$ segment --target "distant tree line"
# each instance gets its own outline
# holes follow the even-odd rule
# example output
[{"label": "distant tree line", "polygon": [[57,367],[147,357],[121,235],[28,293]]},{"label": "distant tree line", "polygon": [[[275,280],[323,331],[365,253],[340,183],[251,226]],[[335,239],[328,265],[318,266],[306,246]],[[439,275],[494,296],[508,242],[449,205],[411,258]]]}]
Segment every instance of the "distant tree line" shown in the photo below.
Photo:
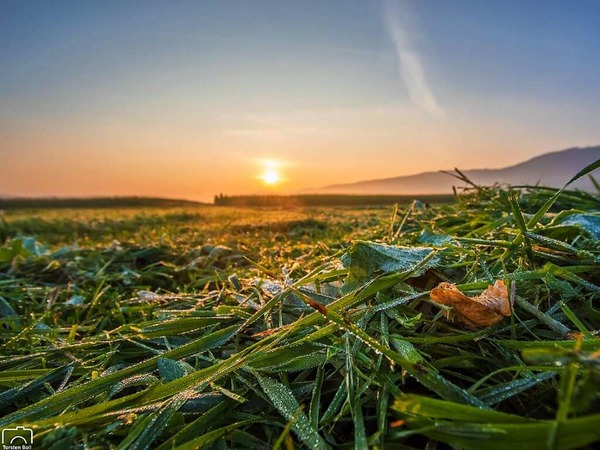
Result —
[{"label": "distant tree line", "polygon": [[214,200],[214,204],[218,206],[253,207],[288,207],[311,206],[375,206],[399,204],[408,204],[416,200],[426,204],[454,203],[455,199],[454,195],[443,194],[441,195],[348,195],[314,194],[285,196],[277,195],[228,196],[220,194],[215,196]]}]

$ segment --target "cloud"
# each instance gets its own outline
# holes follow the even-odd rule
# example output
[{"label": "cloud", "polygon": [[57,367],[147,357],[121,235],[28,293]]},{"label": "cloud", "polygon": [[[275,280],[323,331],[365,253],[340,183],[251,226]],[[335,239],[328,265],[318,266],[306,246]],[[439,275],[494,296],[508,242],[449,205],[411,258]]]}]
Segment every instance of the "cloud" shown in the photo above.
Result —
[{"label": "cloud", "polygon": [[427,82],[424,70],[418,53],[412,46],[411,37],[411,27],[415,21],[415,17],[404,5],[392,0],[383,0],[383,17],[387,32],[395,46],[399,64],[399,69],[410,99],[413,104],[420,109],[434,116],[439,117],[443,116],[443,112]]}]

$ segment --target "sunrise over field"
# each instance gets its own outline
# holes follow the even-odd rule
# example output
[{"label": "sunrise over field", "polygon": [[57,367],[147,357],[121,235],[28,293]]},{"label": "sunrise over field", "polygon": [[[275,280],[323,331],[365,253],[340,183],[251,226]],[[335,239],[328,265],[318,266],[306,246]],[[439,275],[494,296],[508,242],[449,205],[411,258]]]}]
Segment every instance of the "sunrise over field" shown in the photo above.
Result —
[{"label": "sunrise over field", "polygon": [[0,450],[592,450],[600,441],[600,0],[0,0]]}]

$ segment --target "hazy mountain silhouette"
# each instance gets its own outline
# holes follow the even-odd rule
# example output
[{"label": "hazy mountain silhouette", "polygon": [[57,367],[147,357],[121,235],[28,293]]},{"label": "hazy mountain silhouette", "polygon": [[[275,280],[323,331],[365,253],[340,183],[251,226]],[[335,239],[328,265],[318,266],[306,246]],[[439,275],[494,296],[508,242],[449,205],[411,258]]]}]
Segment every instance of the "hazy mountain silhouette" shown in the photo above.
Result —
[{"label": "hazy mountain silhouette", "polygon": [[[496,183],[515,185],[539,185],[555,187],[562,187],[572,176],[585,167],[600,158],[600,146],[581,148],[573,148],[544,154],[516,165],[498,169],[476,169],[463,171],[471,180],[480,185],[492,185]],[[332,185],[312,190],[317,193],[360,194],[425,194],[448,193],[452,191],[452,186],[461,186],[465,184],[450,175],[440,172],[425,172],[419,174],[345,184]],[[571,186],[579,189],[591,191],[595,189],[589,177],[585,177]]]}]

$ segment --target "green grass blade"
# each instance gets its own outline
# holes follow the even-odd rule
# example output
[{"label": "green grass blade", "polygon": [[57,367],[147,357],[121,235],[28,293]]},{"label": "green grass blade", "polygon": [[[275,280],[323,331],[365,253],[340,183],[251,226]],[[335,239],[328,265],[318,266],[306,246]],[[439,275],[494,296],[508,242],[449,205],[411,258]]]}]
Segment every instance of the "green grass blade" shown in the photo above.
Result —
[{"label": "green grass blade", "polygon": [[584,168],[580,171],[574,176],[559,190],[551,197],[547,201],[534,215],[527,223],[527,227],[530,229],[534,227],[546,213],[552,207],[556,201],[568,186],[582,177],[586,175],[599,168],[600,168],[600,160],[597,160]]},{"label": "green grass blade", "polygon": [[[267,377],[256,376],[262,389],[269,398],[274,406],[287,421],[291,421],[295,416],[300,408],[300,405],[294,397],[292,392],[289,388],[278,382]],[[318,432],[312,425],[304,413],[300,412],[297,417],[297,419],[292,428],[302,442],[309,448],[319,450],[329,449],[329,447],[323,439],[319,436]]]},{"label": "green grass blade", "polygon": [[12,423],[25,420],[31,421],[57,414],[65,409],[86,401],[108,390],[116,383],[132,375],[155,369],[160,358],[178,359],[209,350],[230,340],[237,332],[237,326],[232,326],[214,332],[202,338],[173,350],[166,352],[160,356],[156,356],[127,368],[89,382],[79,386],[64,390],[33,405],[6,416],[0,419],[0,426],[6,426]]}]

